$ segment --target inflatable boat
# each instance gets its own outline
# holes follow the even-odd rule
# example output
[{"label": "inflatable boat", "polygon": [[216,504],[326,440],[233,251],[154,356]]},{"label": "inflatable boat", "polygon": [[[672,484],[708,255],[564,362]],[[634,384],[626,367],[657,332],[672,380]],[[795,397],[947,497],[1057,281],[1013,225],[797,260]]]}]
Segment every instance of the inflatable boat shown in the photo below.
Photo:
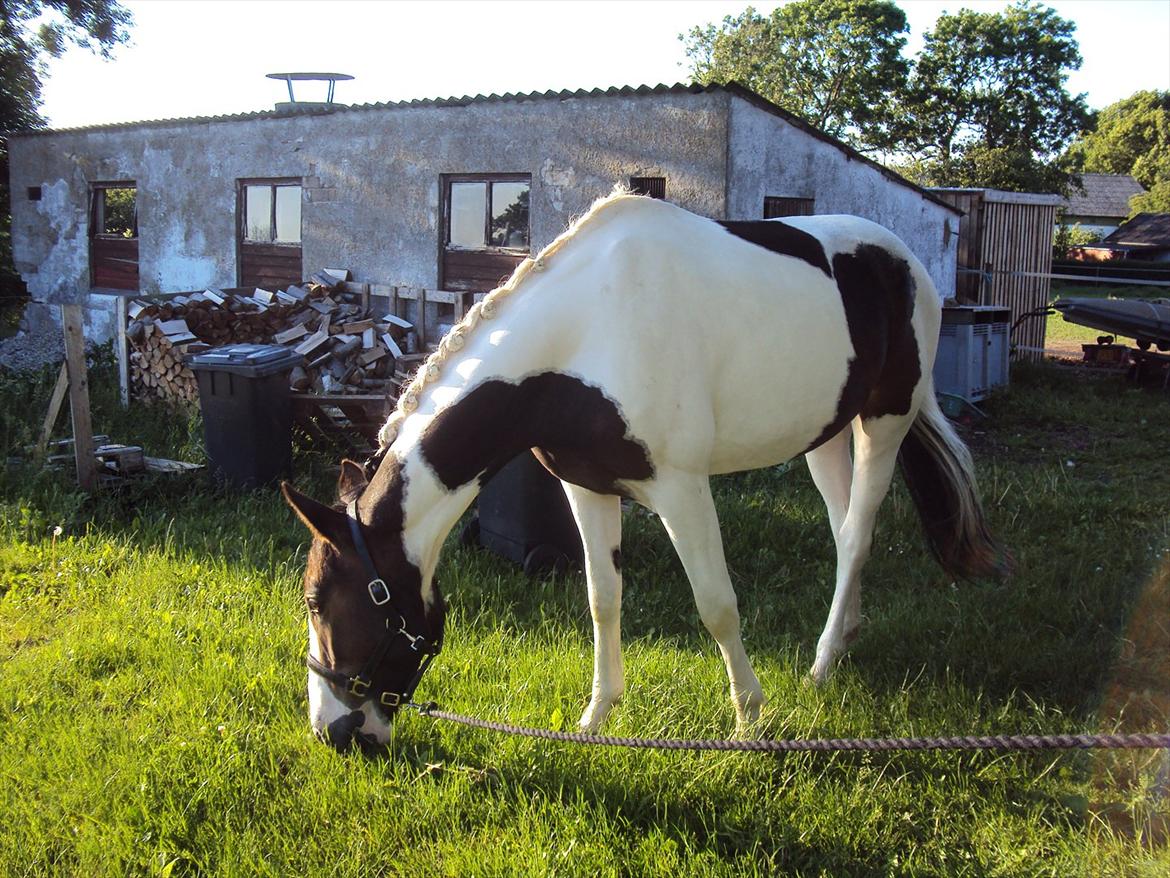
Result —
[{"label": "inflatable boat", "polygon": [[1061,313],[1065,321],[1133,339],[1141,350],[1148,350],[1152,345],[1163,351],[1170,351],[1170,299],[1129,299],[1065,298],[1054,302],[1052,307]]}]

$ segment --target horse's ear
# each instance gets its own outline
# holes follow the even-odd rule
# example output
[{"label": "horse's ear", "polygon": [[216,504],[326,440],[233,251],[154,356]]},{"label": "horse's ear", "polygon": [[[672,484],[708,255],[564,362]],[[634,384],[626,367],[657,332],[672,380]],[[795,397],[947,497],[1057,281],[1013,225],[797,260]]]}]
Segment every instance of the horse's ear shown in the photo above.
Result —
[{"label": "horse's ear", "polygon": [[341,464],[341,469],[337,488],[339,499],[345,502],[349,502],[366,487],[368,480],[364,468],[350,459],[344,459]]},{"label": "horse's ear", "polygon": [[344,540],[347,533],[347,525],[344,514],[314,500],[295,489],[289,482],[281,481],[281,494],[297,516],[313,534],[335,545]]}]

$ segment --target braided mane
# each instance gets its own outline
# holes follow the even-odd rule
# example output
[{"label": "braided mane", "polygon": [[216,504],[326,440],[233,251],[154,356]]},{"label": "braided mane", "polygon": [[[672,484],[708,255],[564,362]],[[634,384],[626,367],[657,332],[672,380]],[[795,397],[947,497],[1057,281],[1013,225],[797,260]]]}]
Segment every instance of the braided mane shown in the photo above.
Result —
[{"label": "braided mane", "polygon": [[496,316],[501,301],[515,290],[530,273],[543,270],[548,258],[556,254],[587,223],[612,204],[627,198],[642,198],[619,184],[610,194],[595,201],[586,213],[576,219],[535,257],[525,258],[503,285],[492,290],[479,302],[472,306],[459,323],[442,338],[436,350],[430,354],[420,367],[410,383],[399,396],[397,406],[378,433],[379,447],[375,457],[380,457],[386,452],[397,436],[402,423],[418,406],[420,397],[426,386],[438,380],[442,366],[454,354],[462,349],[468,336],[479,324],[481,320],[490,320]]}]

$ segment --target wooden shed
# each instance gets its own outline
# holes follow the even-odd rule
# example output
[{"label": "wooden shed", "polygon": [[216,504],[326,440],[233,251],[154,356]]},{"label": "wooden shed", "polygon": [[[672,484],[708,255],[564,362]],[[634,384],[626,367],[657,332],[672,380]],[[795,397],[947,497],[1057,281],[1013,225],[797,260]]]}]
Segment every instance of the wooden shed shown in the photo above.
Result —
[{"label": "wooden shed", "polygon": [[[1007,192],[993,189],[933,189],[933,193],[962,211],[958,232],[956,299],[963,304],[1006,306],[1011,309],[1013,322],[1023,314],[1043,307],[1049,301],[1053,235],[1057,209],[1062,202],[1058,195]],[[1011,334],[1011,344],[1018,357],[1039,360],[1045,344],[1045,320],[1025,320]]]}]

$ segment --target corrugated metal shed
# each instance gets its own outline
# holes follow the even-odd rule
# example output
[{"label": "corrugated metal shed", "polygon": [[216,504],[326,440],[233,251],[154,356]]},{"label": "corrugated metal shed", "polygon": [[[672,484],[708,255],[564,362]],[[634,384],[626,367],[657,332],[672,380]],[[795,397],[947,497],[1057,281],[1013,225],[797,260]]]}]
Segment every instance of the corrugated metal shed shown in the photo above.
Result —
[{"label": "corrugated metal shed", "polygon": [[[1011,309],[1014,322],[1023,314],[1045,306],[1049,298],[1053,231],[1057,210],[1063,200],[1057,195],[1008,192],[990,189],[934,189],[934,193],[964,212],[959,225],[956,296],[964,304],[1005,306]],[[1010,339],[1018,356],[1028,359],[1039,359],[1044,346],[1046,323],[1042,320],[1027,320],[1017,326]]]}]

